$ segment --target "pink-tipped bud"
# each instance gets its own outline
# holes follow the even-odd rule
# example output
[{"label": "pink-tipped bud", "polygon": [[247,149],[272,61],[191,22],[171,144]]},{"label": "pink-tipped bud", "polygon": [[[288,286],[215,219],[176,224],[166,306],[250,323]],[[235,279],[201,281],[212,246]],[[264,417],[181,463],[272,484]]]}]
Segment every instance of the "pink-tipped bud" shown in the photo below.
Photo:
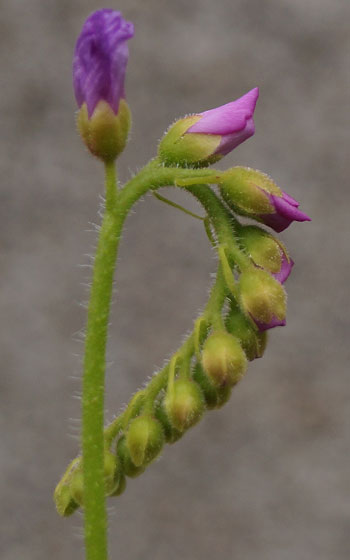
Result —
[{"label": "pink-tipped bud", "polygon": [[168,165],[174,165],[198,167],[205,167],[219,160],[244,141],[253,135],[255,131],[253,116],[259,92],[258,88],[254,88],[240,98],[223,106],[186,117],[175,122],[166,133],[159,145],[159,158]]},{"label": "pink-tipped bud", "polygon": [[285,247],[281,241],[261,228],[254,226],[243,226],[239,232],[239,237],[242,245],[256,266],[264,269],[272,274],[280,283],[284,283],[290,275],[294,262],[289,256]]},{"label": "pink-tipped bud", "polygon": [[240,277],[239,286],[241,307],[248,317],[252,319],[260,331],[264,331],[279,326],[284,326],[286,323],[286,294],[284,289],[281,284],[266,271],[258,269],[253,269],[242,272]]},{"label": "pink-tipped bud", "polygon": [[244,167],[234,167],[223,174],[220,186],[220,191],[222,196],[226,202],[235,212],[255,219],[269,226],[279,233],[287,228],[293,221],[310,221],[309,217],[298,209],[299,203],[278,187],[268,175],[256,170]]}]

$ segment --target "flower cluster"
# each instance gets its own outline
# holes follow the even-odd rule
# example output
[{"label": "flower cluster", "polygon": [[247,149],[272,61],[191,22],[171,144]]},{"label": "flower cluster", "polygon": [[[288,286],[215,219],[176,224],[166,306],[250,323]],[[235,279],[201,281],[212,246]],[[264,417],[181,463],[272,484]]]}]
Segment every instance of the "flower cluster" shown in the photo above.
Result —
[{"label": "flower cluster", "polygon": [[[310,221],[309,217],[299,209],[299,203],[276,185],[270,177],[258,170],[237,166],[223,172],[204,169],[223,157],[255,133],[253,117],[259,93],[258,88],[254,88],[238,99],[214,109],[194,113],[178,120],[170,127],[160,142],[157,157],[152,163],[151,172],[126,185],[118,202],[134,201],[148,190],[168,185],[180,186],[198,198],[207,215],[204,221],[208,235],[218,254],[218,271],[207,306],[196,322],[192,333],[166,366],[151,379],[148,385],[134,395],[123,414],[105,431],[104,480],[106,495],[116,496],[122,493],[126,485],[126,477],[137,477],[158,456],[166,442],[173,443],[200,420],[205,411],[221,407],[230,397],[232,389],[244,376],[248,362],[262,356],[266,346],[268,330],[286,324],[286,294],[284,286],[294,264],[283,243],[260,224],[281,232],[293,222]],[[73,68],[74,89],[78,105],[78,128],[89,150],[107,164],[112,163],[125,147],[130,124],[130,113],[125,99],[124,82],[128,53],[127,41],[133,36],[133,26],[114,10],[98,10],[86,20],[76,46]],[[82,460],[78,457],[70,466],[56,489],[55,496],[58,512],[69,516],[84,500]],[[259,223],[242,225],[240,216]],[[218,185],[218,192],[211,189],[210,184]],[[146,176],[148,182],[143,189],[142,182]]]}]

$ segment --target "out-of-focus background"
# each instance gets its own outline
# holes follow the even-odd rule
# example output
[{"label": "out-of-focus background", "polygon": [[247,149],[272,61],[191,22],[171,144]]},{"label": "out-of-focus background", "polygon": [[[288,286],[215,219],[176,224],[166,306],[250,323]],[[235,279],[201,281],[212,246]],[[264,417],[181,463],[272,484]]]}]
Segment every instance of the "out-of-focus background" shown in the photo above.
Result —
[{"label": "out-of-focus background", "polygon": [[[258,84],[261,93],[256,112],[256,135],[220,162],[221,169],[237,164],[250,165],[271,174],[278,184],[301,202],[301,209],[313,217],[312,223],[294,224],[282,235],[296,263],[287,287],[289,296],[288,326],[273,330],[265,357],[251,364],[249,372],[223,410],[210,413],[176,445],[166,448],[162,457],[138,480],[130,480],[124,496],[110,501],[111,558],[130,560],[220,559],[269,560],[346,560],[349,556],[349,298],[349,159],[346,147],[349,106],[349,0],[122,0],[107,3],[135,23],[135,38],[131,41],[126,90],[134,121],[130,145],[118,164],[122,181],[154,155],[158,139],[174,118],[227,103]],[[75,130],[71,69],[72,51],[83,21],[91,11],[107,5],[91,0],[4,0],[0,11],[1,217],[0,221],[1,377],[1,560],[83,559],[82,517],[58,518],[51,497],[57,480],[78,449],[80,376],[83,347],[78,337],[85,320],[86,285],[90,278],[88,254],[93,252],[98,203],[104,187],[102,166],[86,153]],[[200,223],[148,196],[128,220],[120,254],[117,288],[108,353],[107,418],[111,419],[143,381],[177,348],[200,308],[204,305],[216,262]],[[173,199],[196,210],[193,200],[170,191]]]}]

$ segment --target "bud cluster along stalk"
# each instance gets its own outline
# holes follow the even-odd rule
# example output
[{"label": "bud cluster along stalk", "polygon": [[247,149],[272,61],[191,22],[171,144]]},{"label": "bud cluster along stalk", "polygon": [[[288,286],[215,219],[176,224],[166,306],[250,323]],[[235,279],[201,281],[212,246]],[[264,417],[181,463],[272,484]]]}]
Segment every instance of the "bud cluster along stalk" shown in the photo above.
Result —
[{"label": "bud cluster along stalk", "polygon": [[[95,266],[88,332],[85,355],[85,393],[83,397],[83,454],[71,463],[55,490],[56,507],[60,515],[69,516],[81,505],[85,510],[87,547],[94,547],[93,533],[104,510],[104,496],[120,496],[126,487],[126,478],[138,477],[160,455],[165,443],[175,443],[210,410],[217,409],[227,403],[235,386],[244,376],[249,362],[263,355],[267,344],[267,330],[286,324],[286,292],[284,286],[294,264],[284,245],[275,235],[255,224],[243,225],[237,217],[243,216],[280,232],[292,223],[311,220],[299,208],[299,203],[275,184],[269,176],[257,170],[236,166],[224,172],[202,169],[221,159],[255,133],[253,117],[259,93],[258,87],[253,89],[238,99],[214,109],[194,113],[175,122],[160,141],[157,157],[121,189],[116,188],[113,163],[126,146],[131,118],[124,91],[124,81],[128,55],[127,41],[133,36],[133,25],[113,10],[98,10],[86,20],[76,46],[73,67],[74,89],[79,109],[77,121],[80,134],[89,151],[105,163],[107,174],[106,224],[102,229]],[[210,241],[217,252],[218,264],[217,274],[206,307],[196,321],[193,331],[164,368],[153,376],[147,385],[133,396],[125,410],[103,431],[103,388],[109,310],[113,276],[117,245],[124,221],[133,204],[148,191],[169,185],[179,187],[194,195],[205,211],[203,222]],[[88,407],[96,401],[96,388],[99,398],[98,418],[100,423],[96,430]],[[98,530],[102,545],[105,540],[105,527],[102,520]],[[91,513],[97,502],[100,508],[94,517]],[[99,366],[98,384],[93,383]],[[95,463],[96,444],[100,455]],[[217,192],[211,188],[212,184],[219,186]]]}]

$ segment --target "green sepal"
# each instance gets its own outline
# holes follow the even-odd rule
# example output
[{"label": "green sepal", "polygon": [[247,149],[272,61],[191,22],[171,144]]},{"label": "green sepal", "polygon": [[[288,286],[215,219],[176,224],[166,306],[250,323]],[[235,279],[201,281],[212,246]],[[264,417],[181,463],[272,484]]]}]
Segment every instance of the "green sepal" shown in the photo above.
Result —
[{"label": "green sepal", "polygon": [[204,370],[215,387],[223,387],[227,386],[232,387],[242,378],[247,368],[247,359],[245,354],[238,339],[234,336],[225,331],[216,331],[207,338],[204,344],[202,352],[202,365]]},{"label": "green sepal", "polygon": [[123,473],[127,476],[131,478],[135,478],[140,475],[145,471],[145,466],[136,466],[131,459],[130,452],[128,448],[125,435],[124,435],[118,440],[117,447],[117,455],[120,460]]},{"label": "green sepal", "polygon": [[267,324],[274,318],[281,320],[285,320],[286,314],[286,293],[282,285],[270,274],[264,270],[258,268],[254,268],[243,272],[240,277],[239,283],[240,301],[240,306],[247,315],[253,317],[259,322]]},{"label": "green sepal", "polygon": [[205,401],[206,407],[210,410],[214,409],[219,408],[229,400],[232,390],[232,388],[228,385],[222,387],[216,388],[212,383],[209,378],[204,371],[200,363],[197,362],[193,369],[193,378],[200,387],[203,393]]},{"label": "green sepal", "polygon": [[132,462],[138,467],[143,465],[147,465],[153,461],[159,454],[164,444],[164,434],[162,426],[160,422],[150,415],[144,414],[137,417],[130,422],[126,436],[127,446],[129,450]]},{"label": "green sepal", "polygon": [[195,382],[185,379],[179,379],[175,380],[171,388],[168,388],[164,401],[165,409],[172,426],[181,432],[187,430],[199,421],[204,411],[204,397],[200,388]]},{"label": "green sepal", "polygon": [[168,130],[159,143],[158,154],[161,161],[167,165],[174,166],[193,167],[197,168],[206,167],[220,160],[222,155],[214,153],[221,143],[221,136],[219,135],[192,133],[186,133],[188,129],[202,118],[198,115],[192,115],[176,121]]},{"label": "green sepal", "polygon": [[245,167],[234,167],[223,173],[221,177],[221,181],[219,186],[221,195],[227,204],[236,212],[247,216],[273,213],[274,209],[269,199],[268,194],[272,194],[281,197],[282,192],[269,176],[257,170]]},{"label": "green sepal", "polygon": [[75,511],[79,508],[79,504],[73,499],[70,488],[70,482],[74,474],[79,467],[81,462],[81,458],[76,458],[71,462],[62,478],[56,487],[54,493],[54,499],[57,511],[61,516],[66,517],[70,516]]},{"label": "green sepal", "polygon": [[105,101],[99,101],[93,113],[89,119],[86,103],[83,104],[78,112],[77,121],[78,130],[85,144],[91,153],[105,162],[113,162],[124,149],[126,145],[131,124],[131,114],[127,102],[122,98],[119,103],[118,113],[116,115],[110,105]]},{"label": "green sepal", "polygon": [[179,440],[184,433],[180,431],[173,427],[165,410],[163,400],[157,404],[155,411],[155,415],[158,420],[162,425],[166,442],[170,444],[174,443]]},{"label": "green sepal", "polygon": [[252,320],[243,314],[236,302],[232,300],[230,303],[230,308],[225,319],[225,325],[228,332],[238,338],[243,349],[249,361],[262,357],[266,347],[267,341],[267,331],[259,332]]}]

